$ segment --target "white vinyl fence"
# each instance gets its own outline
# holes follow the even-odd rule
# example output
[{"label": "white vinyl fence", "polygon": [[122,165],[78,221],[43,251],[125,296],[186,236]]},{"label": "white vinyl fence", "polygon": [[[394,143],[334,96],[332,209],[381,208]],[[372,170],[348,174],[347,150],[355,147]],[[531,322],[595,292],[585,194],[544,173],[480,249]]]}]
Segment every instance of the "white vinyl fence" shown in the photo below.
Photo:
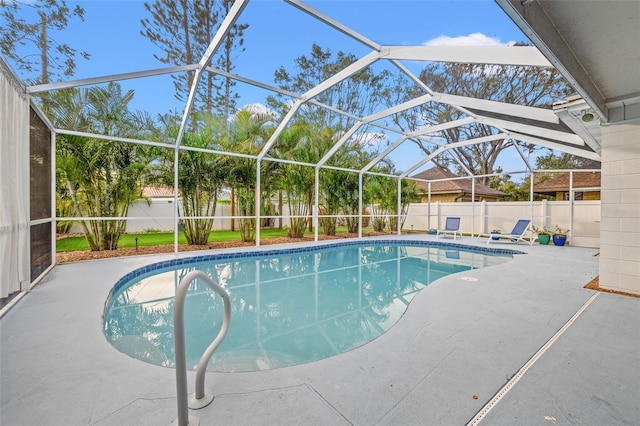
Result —
[{"label": "white vinyl fence", "polygon": [[421,232],[431,229],[439,229],[443,228],[447,216],[456,216],[461,217],[461,231],[465,234],[474,234],[489,232],[497,229],[505,233],[511,231],[518,219],[532,219],[532,224],[537,228],[545,227],[553,231],[557,226],[569,232],[570,245],[586,247],[599,247],[600,229],[600,201],[563,201],[509,202],[483,202],[474,203],[443,203],[437,202],[430,205],[426,203],[410,204],[403,230]]},{"label": "white vinyl fence", "polygon": [[[600,201],[558,201],[541,201],[537,202],[476,202],[475,206],[471,203],[416,203],[410,205],[403,228],[404,232],[425,232],[430,229],[442,229],[447,216],[461,216],[461,230],[463,234],[472,235],[498,230],[510,232],[519,218],[532,218],[532,224],[538,228],[545,227],[553,231],[557,226],[568,231],[570,245],[586,247],[599,247],[600,219]],[[145,201],[137,201],[129,209],[126,232],[163,231],[173,231],[173,198],[155,198],[150,205]],[[214,230],[231,230],[231,208],[229,204],[218,203],[216,210],[216,218],[214,222]],[[286,228],[289,224],[288,215],[288,207],[283,205],[282,226]],[[70,232],[81,233],[81,227],[76,224]],[[273,226],[277,227],[279,218],[273,220]]]}]

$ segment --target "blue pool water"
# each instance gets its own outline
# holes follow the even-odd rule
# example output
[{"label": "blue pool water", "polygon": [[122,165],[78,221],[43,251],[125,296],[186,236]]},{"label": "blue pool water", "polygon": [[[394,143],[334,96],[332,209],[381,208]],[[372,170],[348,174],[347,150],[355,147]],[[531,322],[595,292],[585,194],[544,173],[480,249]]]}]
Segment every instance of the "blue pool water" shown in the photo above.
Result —
[{"label": "blue pool water", "polygon": [[[104,314],[104,332],[111,344],[124,353],[147,362],[170,367],[174,365],[173,316],[173,299],[179,280],[192,270],[202,270],[229,291],[232,308],[229,332],[211,360],[207,369],[214,371],[254,371],[294,365],[321,359],[351,350],[378,337],[397,322],[416,293],[430,283],[446,275],[502,263],[511,258],[512,250],[470,248],[460,245],[439,245],[431,242],[393,241],[378,240],[342,243],[289,250],[203,256],[174,260],[148,266],[125,276],[116,284],[107,301]],[[223,308],[222,300],[203,283],[195,281],[188,292],[185,305],[187,368],[194,369],[201,355],[217,334],[221,325]]]}]

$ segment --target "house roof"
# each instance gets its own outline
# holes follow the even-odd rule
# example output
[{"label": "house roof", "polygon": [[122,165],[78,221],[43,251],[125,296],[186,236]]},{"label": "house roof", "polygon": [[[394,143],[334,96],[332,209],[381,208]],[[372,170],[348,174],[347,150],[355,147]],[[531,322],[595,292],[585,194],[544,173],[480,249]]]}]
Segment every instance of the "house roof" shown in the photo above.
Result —
[{"label": "house roof", "polygon": [[[470,179],[460,179],[444,181],[438,179],[448,179],[459,177],[445,169],[435,167],[414,175],[411,177],[413,178],[431,181],[436,181],[431,183],[431,194],[454,193],[466,193],[471,194],[472,190],[472,183]],[[498,197],[506,196],[507,194],[482,184],[476,182],[475,187],[475,193],[479,195],[486,195]],[[417,186],[428,193],[428,183],[423,181],[417,181]]]},{"label": "house roof", "polygon": [[[534,184],[534,192],[539,193],[544,193],[560,191],[569,191],[570,181],[570,174],[567,172],[558,175],[539,184]],[[593,171],[583,172],[574,171],[573,176],[573,188],[599,188],[601,184],[601,173]]]},{"label": "house roof", "polygon": [[[145,186],[141,188],[143,198],[144,197],[153,198],[172,198],[174,194],[174,190],[172,187],[162,186]],[[219,191],[218,196],[218,200],[229,200],[231,192],[228,188],[223,188]],[[178,195],[181,196],[181,190]]]},{"label": "house roof", "polygon": [[144,197],[155,198],[165,198],[174,196],[174,189],[170,187],[160,186],[145,186],[141,188],[143,198]]}]

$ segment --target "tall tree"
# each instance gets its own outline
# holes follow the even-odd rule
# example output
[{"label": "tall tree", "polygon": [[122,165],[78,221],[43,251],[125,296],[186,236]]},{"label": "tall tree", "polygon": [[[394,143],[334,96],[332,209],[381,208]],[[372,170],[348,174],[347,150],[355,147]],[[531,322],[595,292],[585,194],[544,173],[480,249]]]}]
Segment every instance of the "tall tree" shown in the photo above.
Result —
[{"label": "tall tree", "polygon": [[[57,43],[50,33],[53,31],[62,31],[68,26],[70,19],[76,17],[83,21],[85,10],[77,4],[72,11],[68,6],[65,0],[46,0],[24,1],[0,0],[0,25],[3,29],[0,33],[0,50],[3,56],[11,61],[16,69],[34,75],[31,82],[44,84],[48,83],[54,78],[63,76],[69,77],[74,74],[76,66],[75,60],[77,56],[87,59],[91,56],[85,52],[81,52],[65,43]],[[35,16],[32,21],[25,20],[26,15]]]},{"label": "tall tree", "polygon": [[[198,63],[201,59],[232,4],[231,0],[157,0],[143,4],[152,17],[141,19],[142,29],[141,34],[148,39],[161,50],[162,54],[154,54],[155,58],[164,64],[183,65]],[[196,96],[195,109],[227,117],[235,110],[237,96],[232,93],[233,82],[227,79],[222,82],[217,81],[214,74],[206,73],[200,83]],[[243,35],[248,25],[236,23],[229,32],[221,50],[215,54],[212,63],[221,65],[223,70],[229,72],[233,70],[233,58],[243,44]],[[182,101],[187,99],[195,74],[190,72],[173,76],[176,98]]]},{"label": "tall tree", "polygon": [[[224,42],[222,51],[217,56],[215,62],[217,67],[230,74],[235,67],[233,63],[234,59],[244,50],[244,31],[250,26],[247,24],[236,24],[231,27],[231,28]],[[213,87],[216,91],[213,95],[212,105],[226,120],[236,112],[239,95],[232,90],[236,83],[230,78],[222,76],[221,81],[207,81],[207,88]],[[230,10],[235,0],[220,0],[220,8],[223,16],[226,16]],[[207,78],[213,77],[210,73]]]},{"label": "tall tree", "polygon": [[[434,91],[468,97],[545,108],[551,108],[552,103],[565,97],[573,90],[556,70],[543,68],[477,64],[433,63],[425,67],[420,74],[420,79]],[[500,139],[490,142],[460,147],[448,151],[453,158],[446,155],[434,158],[434,163],[438,166],[448,169],[459,161],[476,175],[493,174],[499,154],[516,143],[511,139]],[[418,109],[395,115],[393,120],[404,130],[411,131],[427,124],[437,124],[462,118],[466,115],[450,105],[436,102],[431,102]],[[433,136],[444,139],[448,143],[462,141],[497,134],[499,130],[483,124],[473,123],[445,130]],[[438,148],[438,145],[416,140],[417,145],[428,155]],[[414,97],[425,92],[410,85],[406,86],[407,98]],[[488,184],[489,178],[481,178],[482,184]],[[524,145],[525,151],[535,148]]]}]

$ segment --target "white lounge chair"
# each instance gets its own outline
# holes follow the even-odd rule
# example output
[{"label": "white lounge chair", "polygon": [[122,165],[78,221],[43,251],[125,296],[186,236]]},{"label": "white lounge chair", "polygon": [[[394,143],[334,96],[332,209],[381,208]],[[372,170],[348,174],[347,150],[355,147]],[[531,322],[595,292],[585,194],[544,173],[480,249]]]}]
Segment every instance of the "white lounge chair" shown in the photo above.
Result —
[{"label": "white lounge chair", "polygon": [[513,229],[509,234],[495,233],[481,233],[477,235],[476,242],[482,237],[487,237],[487,243],[499,241],[502,239],[507,239],[512,242],[517,243],[521,241],[533,244],[534,238],[530,238],[530,242],[524,239],[524,235],[527,231],[532,220],[526,219],[520,219],[516,224]]},{"label": "white lounge chair", "polygon": [[436,238],[440,238],[440,235],[446,236],[448,234],[452,234],[455,241],[456,235],[462,236],[460,229],[460,225],[461,217],[447,217],[445,223],[445,227],[441,230],[437,230]]}]

